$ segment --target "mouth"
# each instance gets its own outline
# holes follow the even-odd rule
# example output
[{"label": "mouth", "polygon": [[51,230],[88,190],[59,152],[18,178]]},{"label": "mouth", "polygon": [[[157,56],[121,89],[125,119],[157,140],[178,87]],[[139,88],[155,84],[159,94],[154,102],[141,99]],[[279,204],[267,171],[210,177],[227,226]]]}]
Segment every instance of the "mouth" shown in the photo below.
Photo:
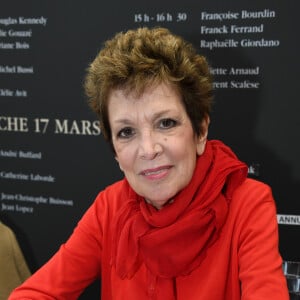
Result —
[{"label": "mouth", "polygon": [[143,171],[139,174],[146,178],[152,180],[162,179],[166,177],[169,173],[172,166],[168,165],[164,166],[160,166],[160,167],[143,170]]}]

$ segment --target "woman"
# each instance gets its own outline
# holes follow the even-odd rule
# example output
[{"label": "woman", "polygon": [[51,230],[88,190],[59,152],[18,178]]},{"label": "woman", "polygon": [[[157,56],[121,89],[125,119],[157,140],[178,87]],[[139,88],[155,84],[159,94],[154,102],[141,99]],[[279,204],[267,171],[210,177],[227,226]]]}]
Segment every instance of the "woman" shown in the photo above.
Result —
[{"label": "woman", "polygon": [[159,300],[180,299],[189,300],[210,299],[214,300],[261,299],[284,300],[288,299],[286,283],[281,266],[282,261],[278,249],[278,237],[275,204],[269,187],[262,183],[247,178],[247,166],[236,158],[233,152],[220,141],[207,141],[212,94],[212,84],[206,59],[197,54],[192,45],[162,28],[150,29],[142,28],[118,34],[108,41],[88,69],[85,86],[92,107],[99,116],[103,135],[110,144],[125,178],[102,191],[85,214],[70,238],[50,261],[13,293],[9,299],[76,299],[88,284],[100,276],[102,283],[101,299],[155,299]]}]

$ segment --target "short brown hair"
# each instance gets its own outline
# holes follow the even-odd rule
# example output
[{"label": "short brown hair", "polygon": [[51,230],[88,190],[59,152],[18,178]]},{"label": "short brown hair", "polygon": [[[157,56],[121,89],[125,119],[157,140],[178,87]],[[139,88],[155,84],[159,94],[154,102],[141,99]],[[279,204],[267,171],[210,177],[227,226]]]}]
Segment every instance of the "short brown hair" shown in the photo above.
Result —
[{"label": "short brown hair", "polygon": [[100,120],[101,130],[106,140],[112,143],[111,131],[108,116],[108,99],[111,91],[117,89],[122,89],[129,93],[133,93],[140,96],[145,90],[149,86],[161,83],[166,83],[175,85],[182,97],[182,100],[192,124],[194,130],[197,135],[201,134],[201,123],[204,117],[209,114],[211,110],[212,94],[212,81],[208,64],[205,58],[197,53],[195,49],[191,43],[186,42],[183,38],[173,34],[168,29],[162,28],[139,28],[135,30],[130,30],[124,33],[118,33],[111,39],[106,41],[103,48],[89,66],[85,80],[85,90],[91,107],[97,114]]}]

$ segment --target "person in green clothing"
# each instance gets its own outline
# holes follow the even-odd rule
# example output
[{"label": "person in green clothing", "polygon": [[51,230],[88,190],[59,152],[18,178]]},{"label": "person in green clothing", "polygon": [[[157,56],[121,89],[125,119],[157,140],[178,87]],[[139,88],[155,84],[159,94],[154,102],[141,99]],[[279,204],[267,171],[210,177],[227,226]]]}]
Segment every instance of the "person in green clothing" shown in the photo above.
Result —
[{"label": "person in green clothing", "polygon": [[31,274],[18,242],[14,233],[8,226],[4,224],[0,220],[0,300],[6,300],[13,289],[19,285],[27,279]]}]

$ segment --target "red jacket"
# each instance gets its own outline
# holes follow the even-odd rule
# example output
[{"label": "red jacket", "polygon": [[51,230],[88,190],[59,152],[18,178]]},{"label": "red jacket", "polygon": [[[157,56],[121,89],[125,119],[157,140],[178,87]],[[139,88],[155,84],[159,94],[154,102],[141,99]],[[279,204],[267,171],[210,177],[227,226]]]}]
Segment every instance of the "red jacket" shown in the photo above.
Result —
[{"label": "red jacket", "polygon": [[[208,251],[206,258],[196,270],[189,275],[176,278],[176,300],[264,300],[268,299],[277,300],[289,300],[285,277],[282,271],[282,260],[278,250],[278,231],[275,205],[270,188],[266,185],[248,178],[234,193],[230,206],[229,215],[219,238]],[[20,299],[65,299],[69,300],[77,299],[84,288],[97,278],[101,277],[102,300],[134,300],[151,299],[151,292],[152,286],[149,282],[145,265],[141,267],[132,279],[120,279],[110,264],[110,244],[112,220],[121,206],[120,195],[124,193],[122,180],[109,187],[98,195],[95,201],[85,214],[69,239],[49,261],[10,296],[9,300]]]}]

